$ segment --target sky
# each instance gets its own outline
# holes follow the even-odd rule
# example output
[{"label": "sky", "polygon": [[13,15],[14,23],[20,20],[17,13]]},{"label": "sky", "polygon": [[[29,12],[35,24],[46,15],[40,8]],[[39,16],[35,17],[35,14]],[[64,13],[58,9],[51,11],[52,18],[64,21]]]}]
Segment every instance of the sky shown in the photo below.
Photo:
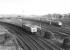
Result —
[{"label": "sky", "polygon": [[68,0],[0,0],[0,14],[14,14],[27,15],[41,15],[50,14],[57,13],[61,14],[70,13],[70,1]]}]

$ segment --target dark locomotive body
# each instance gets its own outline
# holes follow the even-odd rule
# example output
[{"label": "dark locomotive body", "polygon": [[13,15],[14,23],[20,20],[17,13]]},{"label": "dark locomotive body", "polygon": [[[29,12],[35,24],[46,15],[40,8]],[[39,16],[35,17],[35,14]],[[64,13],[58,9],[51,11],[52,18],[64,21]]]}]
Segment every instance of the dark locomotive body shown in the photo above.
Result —
[{"label": "dark locomotive body", "polygon": [[46,21],[46,25],[50,25],[58,27],[60,27],[64,24],[60,21]]},{"label": "dark locomotive body", "polygon": [[62,26],[62,22],[58,21],[56,22],[51,22],[51,25],[58,27],[61,27]]}]

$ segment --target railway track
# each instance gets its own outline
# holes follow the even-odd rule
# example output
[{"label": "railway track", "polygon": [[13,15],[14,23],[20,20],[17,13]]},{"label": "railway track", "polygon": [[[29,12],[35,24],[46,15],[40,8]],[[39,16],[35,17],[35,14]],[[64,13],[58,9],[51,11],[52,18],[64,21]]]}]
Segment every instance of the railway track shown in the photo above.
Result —
[{"label": "railway track", "polygon": [[[62,26],[63,27],[58,27],[50,25],[46,22],[43,22],[31,21],[32,23],[39,26],[45,29],[46,30],[47,29],[60,32],[63,34],[66,34],[70,35],[70,29],[66,27]],[[64,25],[67,25],[65,22]],[[70,27],[69,24],[68,27]],[[34,22],[35,23],[33,23],[33,22]]]},{"label": "railway track", "polygon": [[55,31],[56,33],[56,31],[66,34],[70,35],[70,30],[66,28],[60,27],[56,27],[51,25],[49,26],[47,25],[43,26],[45,25],[41,26],[46,30],[47,29],[51,31]]},{"label": "railway track", "polygon": [[27,34],[25,30],[24,30],[20,27],[6,23],[4,23],[0,22],[0,25],[4,26],[6,28],[14,35],[15,35],[18,43],[23,49],[24,50],[61,50],[61,48],[57,46],[53,43],[52,42],[52,41],[47,39],[46,41],[44,38],[33,35],[31,35]]},{"label": "railway track", "polygon": [[[37,24],[43,28],[45,28],[42,30],[45,30],[47,32],[50,31],[52,33],[50,34],[55,34],[56,40],[57,42],[61,42],[59,43],[58,44],[60,47],[60,43],[62,43],[64,39],[64,38],[69,37],[70,37],[70,28],[69,30],[70,26],[68,24],[68,28],[63,26],[61,27],[57,27],[55,26],[49,25],[45,22],[46,23],[40,22],[38,23],[36,22],[33,23]],[[57,44],[58,43],[54,42],[55,43]],[[65,25],[67,25],[66,23]],[[46,33],[46,34],[47,34],[47,33]]]}]

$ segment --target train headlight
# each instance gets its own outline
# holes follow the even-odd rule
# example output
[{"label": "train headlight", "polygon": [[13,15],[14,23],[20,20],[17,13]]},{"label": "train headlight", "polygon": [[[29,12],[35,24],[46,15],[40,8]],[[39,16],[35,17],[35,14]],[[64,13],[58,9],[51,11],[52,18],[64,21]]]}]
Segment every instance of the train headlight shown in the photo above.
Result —
[{"label": "train headlight", "polygon": [[62,22],[59,22],[59,25],[62,25]]},{"label": "train headlight", "polygon": [[35,27],[31,27],[31,32],[37,32],[37,28]]}]

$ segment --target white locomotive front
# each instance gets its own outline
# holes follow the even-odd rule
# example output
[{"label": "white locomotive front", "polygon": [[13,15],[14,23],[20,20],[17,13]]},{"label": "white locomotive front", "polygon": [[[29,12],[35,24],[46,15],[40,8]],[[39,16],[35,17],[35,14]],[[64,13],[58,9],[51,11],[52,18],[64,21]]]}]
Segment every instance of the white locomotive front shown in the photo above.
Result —
[{"label": "white locomotive front", "polygon": [[33,33],[39,31],[37,30],[42,28],[41,27],[36,25],[30,24],[23,24],[23,28],[27,30],[28,31]]}]

